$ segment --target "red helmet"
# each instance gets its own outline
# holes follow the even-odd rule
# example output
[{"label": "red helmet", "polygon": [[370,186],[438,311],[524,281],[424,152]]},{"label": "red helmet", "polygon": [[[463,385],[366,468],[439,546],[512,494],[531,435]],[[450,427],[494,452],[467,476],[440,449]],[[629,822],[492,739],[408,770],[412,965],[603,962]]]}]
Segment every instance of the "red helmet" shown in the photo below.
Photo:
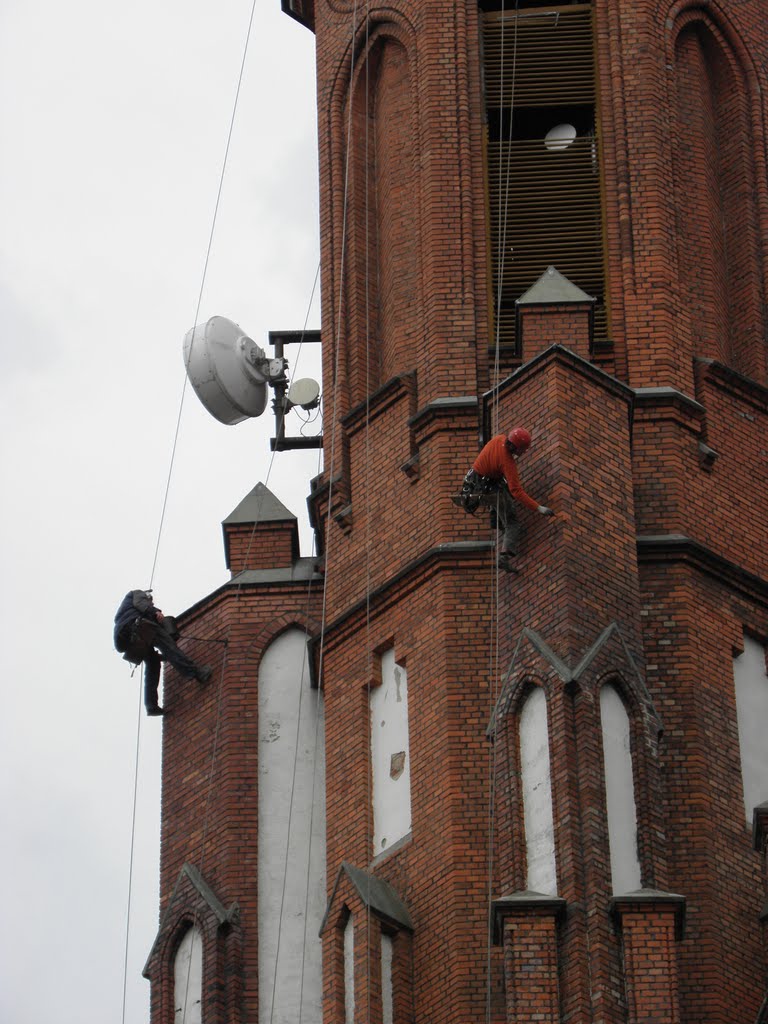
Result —
[{"label": "red helmet", "polygon": [[507,443],[511,445],[516,449],[517,453],[523,453],[530,445],[532,440],[531,435],[527,429],[518,426],[513,428],[507,436]]}]

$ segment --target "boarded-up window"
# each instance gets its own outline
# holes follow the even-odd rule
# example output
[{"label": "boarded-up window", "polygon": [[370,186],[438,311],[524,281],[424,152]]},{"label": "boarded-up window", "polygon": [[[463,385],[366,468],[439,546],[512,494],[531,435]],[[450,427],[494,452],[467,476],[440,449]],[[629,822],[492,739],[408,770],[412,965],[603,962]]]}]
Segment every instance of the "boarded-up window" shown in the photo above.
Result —
[{"label": "boarded-up window", "polygon": [[194,925],[187,930],[178,948],[174,961],[174,1024],[202,1024],[202,937],[199,929]]},{"label": "boarded-up window", "polygon": [[344,988],[345,1024],[354,1024],[355,1016],[355,990],[354,979],[355,975],[354,920],[351,914],[346,922],[344,930],[344,940],[343,944],[344,956]]},{"label": "boarded-up window", "polygon": [[546,700],[544,691],[537,686],[526,699],[521,713],[519,731],[527,863],[527,889],[549,895],[557,895],[557,886],[549,745]]},{"label": "boarded-up window", "polygon": [[393,940],[389,935],[381,933],[381,975],[382,997],[382,1024],[393,1024],[393,963],[394,945]]},{"label": "boarded-up window", "polygon": [[371,690],[370,707],[374,829],[373,854],[381,853],[411,831],[410,765],[407,676],[405,667],[396,663],[393,650],[389,649],[381,655],[381,685]]},{"label": "boarded-up window", "polygon": [[612,685],[604,685],[600,692],[600,704],[611,871],[613,893],[621,895],[641,888],[641,876],[637,844],[637,823],[632,761],[629,717],[618,691]]},{"label": "boarded-up window", "polygon": [[259,739],[258,756],[259,811],[258,816],[258,953],[260,1018],[266,1020],[319,1019],[322,996],[322,947],[318,935],[325,909],[325,800],[324,723],[322,695],[311,689],[306,635],[299,629],[289,629],[266,649],[260,667],[258,686]]},{"label": "boarded-up window", "polygon": [[749,637],[744,636],[744,651],[734,659],[734,678],[745,813],[747,822],[752,823],[754,808],[768,799],[768,745],[765,734],[768,717],[768,676],[766,672],[766,652],[762,645]]}]

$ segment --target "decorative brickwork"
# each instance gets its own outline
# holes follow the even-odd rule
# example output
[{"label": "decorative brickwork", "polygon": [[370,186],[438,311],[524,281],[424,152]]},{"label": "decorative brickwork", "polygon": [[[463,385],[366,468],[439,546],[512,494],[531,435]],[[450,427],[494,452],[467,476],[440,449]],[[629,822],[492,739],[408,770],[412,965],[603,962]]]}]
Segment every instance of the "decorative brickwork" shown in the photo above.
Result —
[{"label": "decorative brickwork", "polygon": [[[196,639],[184,642],[184,648],[196,661],[213,666],[213,677],[205,687],[166,668],[164,686],[161,880],[161,930],[147,970],[152,982],[153,1022],[166,1022],[173,995],[172,948],[190,922],[203,929],[203,1019],[207,1024],[242,1023],[258,1019],[257,873],[258,767],[258,721],[256,688],[262,654],[275,638],[294,625],[311,637],[318,634],[322,578],[313,574],[309,558],[292,565],[258,572],[244,572],[180,617],[182,634]],[[251,550],[257,550],[267,538],[277,551],[290,551],[291,536],[297,525],[289,520],[281,525],[250,523]],[[234,907],[221,921],[212,907]]]},{"label": "decorative brickwork", "polygon": [[[515,27],[523,17],[552,32],[541,74],[581,53],[559,50],[558,16],[537,0],[512,6],[491,0],[285,1],[283,6],[316,34],[318,88],[323,314],[325,469],[310,485],[309,509],[325,571],[299,556],[295,521],[275,507],[263,521],[243,509],[224,523],[226,559],[234,577],[182,617],[190,655],[215,667],[207,691],[167,673],[160,934],[148,968],[153,984],[153,1024],[168,1024],[167,960],[194,912],[204,924],[204,1024],[257,1020],[257,683],[262,653],[277,634],[295,624],[307,627],[325,708],[328,914],[323,928],[323,1021],[342,1024],[354,983],[354,1024],[380,1024],[389,1005],[380,957],[391,953],[393,1024],[546,1021],[574,1024],[728,1024],[766,1020],[765,805],[757,810],[755,843],[746,824],[732,662],[746,634],[768,642],[768,368],[766,338],[768,191],[766,160],[768,33],[762,0],[607,0],[583,5],[594,27],[596,123],[578,127],[590,174],[598,175],[605,290],[600,341],[591,344],[589,296],[518,306],[521,349],[495,354],[489,217],[489,175],[501,173],[504,144],[486,161],[490,119],[495,143],[513,116],[485,103],[483,62],[493,60],[500,105],[509,112]],[[379,683],[379,655],[389,649],[407,672],[412,826],[389,850],[373,849],[370,690]],[[515,425],[528,427],[534,442],[518,463],[524,489],[556,517],[520,509],[524,540],[514,574],[498,573],[487,511],[470,517],[450,502],[484,440]],[[529,850],[521,773],[520,711],[535,686],[545,697],[557,896],[526,892]],[[619,702],[637,836],[630,877],[642,876],[640,891],[613,892],[600,695],[606,685]],[[536,117],[516,107],[532,147],[548,114],[530,98],[537,77],[528,68],[522,79]],[[384,914],[370,893],[381,884],[408,909],[408,928]],[[186,886],[181,903],[173,887],[189,863],[217,902]],[[212,908],[238,904],[238,916],[221,923]],[[350,915],[354,925],[352,960],[343,940]],[[494,21],[494,36],[482,38],[483,11]]]},{"label": "decorative brickwork", "polygon": [[493,919],[496,942],[503,942],[507,1020],[526,1024],[544,1020],[558,1020],[561,1014],[557,925],[565,913],[566,905],[564,900],[526,891],[493,903]]},{"label": "decorative brickwork", "polygon": [[677,960],[676,941],[682,937],[685,901],[683,897],[654,890],[641,890],[612,901],[612,907],[622,933],[624,974],[624,983],[626,987],[629,1024],[642,1024],[651,1020],[660,1024],[678,1024],[681,1020]]}]

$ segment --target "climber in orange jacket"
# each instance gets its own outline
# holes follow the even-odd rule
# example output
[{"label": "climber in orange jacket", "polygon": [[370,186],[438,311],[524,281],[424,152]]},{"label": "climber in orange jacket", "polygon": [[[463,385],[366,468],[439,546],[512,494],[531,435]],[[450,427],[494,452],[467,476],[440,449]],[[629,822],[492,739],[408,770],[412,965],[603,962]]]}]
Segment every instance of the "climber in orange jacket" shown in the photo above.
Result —
[{"label": "climber in orange jacket", "polygon": [[[461,498],[463,507],[468,511],[474,511],[482,501],[483,496],[496,495],[495,507],[498,527],[503,533],[498,566],[507,571],[515,571],[510,560],[517,555],[521,530],[515,503],[519,502],[525,507],[549,517],[555,515],[552,509],[540,504],[526,493],[520,482],[516,461],[531,445],[531,435],[527,429],[516,426],[507,435],[499,434],[488,441],[476,458],[464,481]],[[487,497],[483,503],[489,503]]]}]

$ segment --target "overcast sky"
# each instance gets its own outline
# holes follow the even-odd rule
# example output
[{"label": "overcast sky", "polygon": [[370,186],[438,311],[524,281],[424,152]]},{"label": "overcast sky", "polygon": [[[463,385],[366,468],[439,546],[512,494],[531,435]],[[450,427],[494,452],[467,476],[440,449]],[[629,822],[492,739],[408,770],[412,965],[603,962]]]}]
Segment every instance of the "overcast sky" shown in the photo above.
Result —
[{"label": "overcast sky", "polygon": [[[184,377],[180,343],[193,323],[252,0],[135,0],[130,5],[91,0],[4,0],[0,12],[0,256],[2,603],[0,754],[2,928],[0,932],[0,1021],[4,1024],[98,1024],[121,1020],[136,740],[141,739],[125,1021],[134,1024],[148,1021],[149,985],[140,974],[157,930],[160,720],[143,717],[139,679],[112,649],[112,620],[125,591],[149,584]],[[319,256],[313,35],[281,12],[279,0],[258,0],[199,321],[216,314],[233,318],[264,348],[269,329],[301,329],[306,319]],[[317,451],[279,454],[270,470],[271,413],[231,428],[214,421],[187,388],[154,584],[157,603],[167,612],[180,612],[226,581],[220,523],[256,483],[262,479],[302,522],[302,555],[312,554],[304,502],[318,465]],[[293,376],[318,376],[318,365],[306,352]],[[307,326],[319,328],[318,293]]]}]

